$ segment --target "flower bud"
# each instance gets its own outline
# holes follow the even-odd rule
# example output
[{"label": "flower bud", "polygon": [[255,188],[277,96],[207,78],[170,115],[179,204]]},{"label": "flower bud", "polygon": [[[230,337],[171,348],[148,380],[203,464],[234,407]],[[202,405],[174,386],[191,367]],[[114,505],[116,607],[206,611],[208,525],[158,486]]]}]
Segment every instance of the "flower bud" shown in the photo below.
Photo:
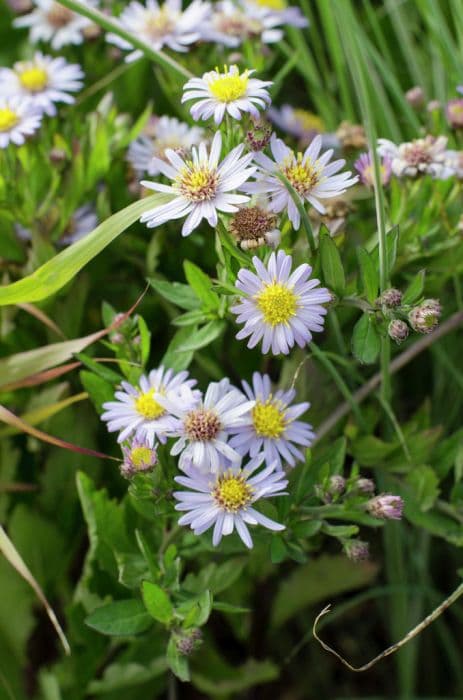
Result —
[{"label": "flower bud", "polygon": [[331,475],[329,482],[329,491],[332,495],[336,495],[341,494],[345,490],[346,482],[345,478],[340,475]]},{"label": "flower bud", "polygon": [[355,562],[366,561],[369,557],[369,546],[368,542],[363,541],[359,540],[346,540],[343,545],[345,554],[351,561]]},{"label": "flower bud", "polygon": [[388,308],[395,308],[401,305],[403,296],[401,291],[395,288],[391,288],[384,291],[378,300],[380,303]]},{"label": "flower bud", "polygon": [[367,502],[366,507],[369,513],[374,517],[382,519],[391,519],[400,520],[402,516],[404,503],[401,497],[392,494],[384,493],[386,494],[381,494],[371,499]]},{"label": "flower bud", "polygon": [[394,319],[389,323],[388,330],[388,336],[398,344],[399,344],[406,340],[409,334],[409,328],[406,322],[399,319]]},{"label": "flower bud", "polygon": [[355,484],[356,488],[361,492],[367,494],[373,494],[375,490],[375,484],[372,479],[364,478],[359,478]]},{"label": "flower bud", "polygon": [[427,334],[433,331],[439,322],[442,309],[440,302],[436,299],[427,299],[420,304],[419,306],[412,309],[409,314],[409,321],[413,329],[417,332]]},{"label": "flower bud", "polygon": [[431,113],[432,112],[440,110],[441,106],[440,102],[437,100],[431,100],[427,105],[427,111]]},{"label": "flower bud", "polygon": [[405,97],[408,103],[415,109],[420,109],[424,104],[424,98],[425,98],[423,89],[419,86],[414,86],[405,93]]},{"label": "flower bud", "polygon": [[189,656],[201,645],[202,641],[202,634],[200,628],[196,628],[187,633],[183,634],[177,637],[176,642],[176,646],[177,650],[181,655],[185,656]]}]

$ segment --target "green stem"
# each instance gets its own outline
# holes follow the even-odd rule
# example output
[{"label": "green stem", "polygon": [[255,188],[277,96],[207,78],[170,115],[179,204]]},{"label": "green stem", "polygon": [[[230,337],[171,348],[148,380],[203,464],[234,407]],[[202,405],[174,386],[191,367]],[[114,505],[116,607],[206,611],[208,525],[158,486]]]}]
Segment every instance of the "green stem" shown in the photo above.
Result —
[{"label": "green stem", "polygon": [[192,73],[176,61],[162,51],[156,51],[145,42],[128,32],[114,19],[106,15],[97,9],[90,6],[85,5],[78,0],[57,0],[60,4],[77,13],[88,18],[93,22],[107,31],[115,34],[125,40],[132,46],[142,51],[144,55],[163,67],[172,69],[183,77],[188,79],[193,77]]}]

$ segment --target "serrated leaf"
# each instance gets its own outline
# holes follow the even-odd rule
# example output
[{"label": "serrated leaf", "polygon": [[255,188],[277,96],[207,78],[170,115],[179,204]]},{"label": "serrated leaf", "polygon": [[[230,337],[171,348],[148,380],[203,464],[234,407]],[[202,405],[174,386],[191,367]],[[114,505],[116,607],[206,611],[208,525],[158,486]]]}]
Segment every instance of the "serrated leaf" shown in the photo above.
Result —
[{"label": "serrated leaf", "polygon": [[173,607],[168,595],[161,587],[148,581],[144,581],[142,585],[142,594],[146,609],[152,617],[163,624],[168,624],[173,618]]},{"label": "serrated leaf", "polygon": [[343,295],[345,291],[345,276],[340,254],[335,243],[328,233],[323,233],[320,238],[320,252],[321,266],[323,277],[325,284],[339,296]]},{"label": "serrated leaf", "polygon": [[369,303],[374,303],[378,295],[379,283],[379,279],[378,272],[369,253],[363,248],[359,247],[357,250],[357,255],[360,268],[363,289],[366,297]]},{"label": "serrated leaf", "polygon": [[378,356],[380,349],[380,337],[376,327],[372,318],[369,314],[363,314],[354,327],[352,339],[352,350],[355,357],[363,364],[370,364],[375,362]]},{"label": "serrated leaf", "polygon": [[152,624],[152,618],[147,612],[142,602],[138,600],[132,599],[128,600],[116,601],[98,608],[91,613],[85,620],[85,624],[100,633],[109,636],[129,636],[139,634],[148,630]]}]

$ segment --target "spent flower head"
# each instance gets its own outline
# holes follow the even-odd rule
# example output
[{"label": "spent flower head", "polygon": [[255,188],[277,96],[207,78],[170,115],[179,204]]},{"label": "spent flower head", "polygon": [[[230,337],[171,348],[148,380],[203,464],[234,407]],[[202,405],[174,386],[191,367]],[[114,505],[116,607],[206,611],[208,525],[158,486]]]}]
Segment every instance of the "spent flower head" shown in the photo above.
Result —
[{"label": "spent flower head", "polygon": [[214,475],[204,473],[191,466],[184,466],[185,475],[176,477],[175,481],[189,490],[174,492],[174,497],[178,502],[175,510],[187,512],[179,520],[179,525],[189,525],[197,536],[213,527],[213,545],[217,546],[223,537],[232,534],[235,529],[246,547],[252,548],[253,542],[247,525],[260,525],[274,531],[280,531],[285,529],[283,525],[272,520],[255,509],[254,504],[262,498],[285,495],[284,489],[288,483],[282,471],[275,471],[275,464],[257,472],[263,461],[263,454],[246,463],[243,468],[239,465],[220,470]]},{"label": "spent flower head", "polygon": [[292,271],[292,257],[281,250],[277,253],[273,252],[266,267],[257,257],[253,257],[254,273],[243,268],[239,271],[236,287],[242,299],[230,309],[237,317],[237,323],[244,324],[244,328],[235,336],[239,339],[249,338],[247,346],[252,349],[262,340],[262,351],[265,355],[270,349],[273,354],[288,354],[295,343],[302,348],[312,340],[312,332],[319,332],[323,331],[324,317],[327,312],[323,305],[331,300],[331,293],[325,288],[319,287],[320,283],[319,279],[310,279],[312,268],[306,264],[302,264]]},{"label": "spent flower head", "polygon": [[404,504],[403,499],[399,496],[387,493],[383,493],[369,500],[366,504],[366,508],[370,514],[374,517],[382,519],[393,519],[398,520],[402,518]]},{"label": "spent flower head", "polygon": [[243,250],[251,250],[266,245],[273,247],[277,247],[281,238],[281,233],[278,228],[278,217],[261,206],[257,205],[249,205],[251,206],[240,207],[236,213],[231,217],[228,225],[230,232]]}]

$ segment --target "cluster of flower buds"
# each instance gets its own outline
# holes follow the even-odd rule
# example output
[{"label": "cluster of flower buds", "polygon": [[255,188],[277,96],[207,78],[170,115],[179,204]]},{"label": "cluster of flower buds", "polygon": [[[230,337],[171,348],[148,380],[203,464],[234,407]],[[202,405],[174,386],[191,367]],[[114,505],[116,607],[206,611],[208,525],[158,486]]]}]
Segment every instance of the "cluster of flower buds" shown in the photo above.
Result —
[{"label": "cluster of flower buds", "polygon": [[190,656],[202,645],[202,634],[200,628],[194,628],[188,631],[183,631],[176,633],[175,642],[178,653],[183,656]]},{"label": "cluster of flower buds", "polygon": [[433,331],[438,324],[441,315],[442,309],[440,302],[436,299],[426,299],[418,305],[411,308],[409,305],[403,304],[403,296],[401,291],[395,288],[391,288],[384,291],[382,295],[376,300],[376,306],[380,308],[385,318],[389,320],[388,329],[388,336],[398,344],[406,340],[409,335],[410,327],[416,332],[425,334]]}]

